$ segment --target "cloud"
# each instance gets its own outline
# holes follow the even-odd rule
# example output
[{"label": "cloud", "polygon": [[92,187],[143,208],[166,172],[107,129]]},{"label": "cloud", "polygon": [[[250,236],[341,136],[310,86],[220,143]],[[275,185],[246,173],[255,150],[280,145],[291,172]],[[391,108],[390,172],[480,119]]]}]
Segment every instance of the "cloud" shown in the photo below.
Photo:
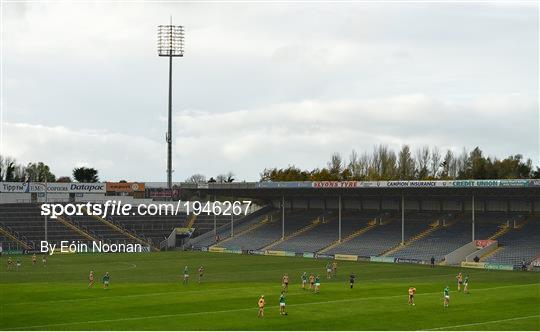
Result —
[{"label": "cloud", "polygon": [[324,165],[333,151],[347,155],[351,149],[364,150],[381,143],[397,148],[402,144],[417,146],[426,144],[457,149],[478,146],[497,157],[521,152],[539,162],[538,121],[538,6],[475,4],[347,4],[163,3],[67,3],[7,3],[2,17],[4,54],[2,154],[10,154],[25,162],[41,160],[48,161],[59,176],[69,174],[75,165],[95,165],[106,179],[128,178],[159,181],[165,179],[165,141],[167,101],[167,61],[155,54],[156,26],[167,22],[171,13],[175,22],[186,26],[186,56],[175,60],[173,89],[175,180],[181,180],[196,172],[212,176],[232,169],[240,179],[256,180],[262,168],[295,164],[306,169]]},{"label": "cloud", "polygon": [[[505,157],[511,154],[521,153],[538,161],[538,146],[531,139],[538,131],[538,121],[522,121],[536,117],[536,102],[517,95],[480,97],[463,104],[449,103],[421,94],[414,94],[381,99],[307,100],[295,103],[282,103],[259,108],[217,113],[204,111],[186,110],[174,116],[174,151],[173,155],[174,179],[180,181],[195,173],[212,176],[232,170],[240,179],[257,180],[259,173],[266,167],[284,167],[291,164],[304,168],[322,167],[333,152],[339,152],[347,157],[352,149],[369,152],[375,144],[385,144],[397,150],[403,144],[409,144],[414,148],[426,145],[459,151],[464,147],[471,149],[478,145],[489,155]],[[16,123],[4,123],[5,153],[25,163],[32,161],[46,161],[57,175],[69,175],[73,167],[84,165],[98,168],[103,179],[114,180],[126,179],[162,182],[165,178],[165,143],[140,136],[81,128],[53,127]],[[495,111],[498,117],[489,117]]]},{"label": "cloud", "polygon": [[80,128],[69,128],[60,126],[52,127],[20,123],[3,123],[4,137],[3,154],[15,157],[18,161],[24,164],[41,161],[46,162],[57,176],[72,176],[73,167],[85,166],[97,168],[102,179],[115,180],[137,180],[141,178],[141,173],[165,173],[165,171],[159,172],[160,166],[164,164],[164,156],[159,154],[159,147],[157,143],[140,136],[131,136],[103,131]]}]

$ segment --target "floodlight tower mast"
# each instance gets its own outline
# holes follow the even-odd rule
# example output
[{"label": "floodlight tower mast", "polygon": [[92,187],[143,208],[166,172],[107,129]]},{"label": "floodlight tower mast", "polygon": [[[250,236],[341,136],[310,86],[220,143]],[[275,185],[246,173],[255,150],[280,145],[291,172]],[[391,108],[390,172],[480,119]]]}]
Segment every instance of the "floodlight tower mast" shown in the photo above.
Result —
[{"label": "floodlight tower mast", "polygon": [[158,25],[158,56],[169,57],[169,79],[168,102],[168,129],[166,134],[167,150],[167,186],[170,190],[172,186],[172,61],[173,57],[183,57],[184,51],[184,30],[183,26],[173,25],[171,16],[171,21],[169,25]]}]

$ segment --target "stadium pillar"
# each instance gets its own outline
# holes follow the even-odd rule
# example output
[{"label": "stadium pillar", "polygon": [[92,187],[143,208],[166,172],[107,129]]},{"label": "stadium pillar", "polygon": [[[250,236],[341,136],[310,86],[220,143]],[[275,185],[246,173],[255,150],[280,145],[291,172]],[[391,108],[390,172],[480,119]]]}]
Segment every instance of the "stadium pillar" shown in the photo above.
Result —
[{"label": "stadium pillar", "polygon": [[172,17],[169,25],[158,25],[158,55],[169,58],[168,107],[168,123],[166,136],[167,148],[167,188],[171,191],[172,185],[172,107],[172,61],[173,57],[183,57],[184,33],[183,26],[172,25]]},{"label": "stadium pillar", "polygon": [[401,212],[402,226],[401,243],[403,246],[404,242],[404,236],[405,238],[404,231],[404,217],[405,209],[404,200],[404,196],[402,193],[401,200]]},{"label": "stadium pillar", "polygon": [[476,240],[475,239],[475,197],[473,194],[472,199],[472,241]]},{"label": "stadium pillar", "polygon": [[[231,237],[235,236],[234,235],[234,212],[233,214],[231,210]],[[234,198],[233,196],[233,200],[234,202]]]},{"label": "stadium pillar", "polygon": [[231,237],[235,236],[234,235],[234,215],[235,214],[231,213]]},{"label": "stadium pillar", "polygon": [[167,186],[170,191],[172,187],[172,54],[169,58],[169,81],[168,104],[168,128],[166,140],[167,140]]},{"label": "stadium pillar", "polygon": [[[214,229],[214,238],[217,234],[217,228],[216,215],[217,214],[213,213],[213,217]],[[214,195],[214,205],[216,201],[216,195]]]},{"label": "stadium pillar", "polygon": [[338,241],[341,242],[342,236],[341,227],[342,229],[341,225],[342,219],[341,221],[342,208],[341,195],[339,196],[338,207],[338,232],[339,238],[338,236]]},{"label": "stadium pillar", "polygon": [[282,240],[284,239],[285,223],[285,209],[284,196],[282,196],[282,228],[282,234],[281,238]]},{"label": "stadium pillar", "polygon": [[[235,236],[234,235],[234,212],[233,214],[231,210],[231,237]],[[233,203],[234,201],[234,196],[233,198]]]},{"label": "stadium pillar", "polygon": [[[48,241],[48,219],[46,214],[44,217],[44,241]],[[48,187],[47,178],[45,181],[45,203],[48,203]]]}]

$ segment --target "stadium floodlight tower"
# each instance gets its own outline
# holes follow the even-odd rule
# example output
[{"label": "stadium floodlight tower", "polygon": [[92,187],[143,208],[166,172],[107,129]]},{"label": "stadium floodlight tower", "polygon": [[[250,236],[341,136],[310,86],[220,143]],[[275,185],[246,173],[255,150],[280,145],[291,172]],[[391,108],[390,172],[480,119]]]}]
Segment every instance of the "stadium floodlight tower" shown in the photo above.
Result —
[{"label": "stadium floodlight tower", "polygon": [[172,187],[172,61],[173,57],[183,57],[184,51],[184,27],[182,26],[172,24],[172,17],[169,25],[158,25],[158,55],[164,57],[169,57],[169,78],[168,101],[168,129],[166,134],[167,150],[167,185],[170,190]]}]

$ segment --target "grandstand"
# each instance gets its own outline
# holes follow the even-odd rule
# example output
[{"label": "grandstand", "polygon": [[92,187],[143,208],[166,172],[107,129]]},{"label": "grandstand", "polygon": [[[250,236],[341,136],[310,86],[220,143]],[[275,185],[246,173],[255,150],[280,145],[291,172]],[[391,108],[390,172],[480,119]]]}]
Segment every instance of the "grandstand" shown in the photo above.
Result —
[{"label": "grandstand", "polygon": [[233,237],[221,245],[227,248],[233,249],[252,250],[261,249],[272,244],[273,243],[280,240],[283,234],[287,236],[307,226],[315,220],[320,217],[323,212],[318,210],[306,210],[304,211],[291,211],[285,213],[286,217],[290,222],[285,224],[280,223],[281,217],[276,217],[276,214],[270,214],[268,222],[260,227],[254,228],[244,233],[240,236]]},{"label": "grandstand", "polygon": [[[0,227],[10,230],[12,234],[16,234],[21,242],[17,243],[10,241],[8,245],[15,245],[16,248],[24,248],[23,243],[33,248],[38,248],[40,241],[44,240],[45,228],[44,217],[41,215],[39,206],[35,204],[21,203],[13,204],[0,204]],[[50,219],[47,223],[47,240],[51,243],[59,244],[63,240],[87,242],[89,239],[80,233],[64,224],[58,220]]]},{"label": "grandstand", "polygon": [[[381,255],[387,250],[394,247],[400,243],[401,239],[401,223],[399,219],[394,216],[389,211],[379,217],[374,228],[366,233],[351,240],[335,247],[327,253],[335,254],[337,253],[352,254],[368,257]],[[409,237],[428,227],[429,223],[439,215],[435,213],[424,219],[420,219],[416,216],[411,216],[411,220],[407,219],[407,223],[405,229],[405,236]]]},{"label": "grandstand", "polygon": [[[67,238],[72,241],[86,241],[95,240],[120,243],[135,242],[150,245],[155,251],[178,228],[189,229],[191,238],[176,247],[208,250],[212,247],[244,252],[259,251],[285,252],[302,255],[306,253],[328,257],[339,254],[353,255],[363,259],[380,257],[427,262],[433,256],[437,262],[444,262],[446,255],[466,246],[474,240],[497,240],[500,247],[482,255],[481,262],[514,265],[524,260],[531,262],[540,252],[538,247],[540,220],[538,209],[540,203],[537,182],[532,180],[491,180],[491,182],[472,181],[378,182],[339,182],[206,184],[200,187],[196,184],[182,184],[183,191],[191,197],[197,196],[242,197],[257,200],[259,208],[245,216],[187,215],[183,212],[157,216],[139,214],[135,204],[126,215],[115,215],[103,219],[98,216],[74,216],[48,220],[48,241],[56,242]],[[32,203],[6,203],[7,194],[3,192],[0,207],[0,239],[3,248],[35,249],[44,236],[44,218],[40,213],[39,201]],[[100,195],[92,193],[94,201],[103,202],[108,198],[105,192]],[[147,197],[140,200],[147,202],[152,200]]]},{"label": "grandstand", "polygon": [[68,219],[78,227],[86,230],[92,233],[97,238],[103,241],[111,242],[124,243],[129,242],[131,239],[124,233],[110,226],[97,218],[93,216],[84,215],[82,216],[75,216],[65,219]]},{"label": "grandstand", "polygon": [[539,255],[540,249],[540,215],[534,215],[522,219],[521,223],[517,225],[508,232],[504,234],[498,239],[499,243],[499,250],[485,260],[488,262],[513,265],[514,266],[519,265],[523,260],[529,262]]},{"label": "grandstand", "polygon": [[[193,247],[199,249],[204,248],[231,240],[235,235],[238,236],[250,231],[254,228],[262,226],[269,221],[276,212],[273,208],[266,206],[252,213],[238,219],[232,222],[230,217],[227,218],[227,221],[219,226],[216,224],[216,228],[206,232],[192,240]],[[206,216],[197,216],[200,218]],[[199,225],[195,225],[196,229]]]},{"label": "grandstand", "polygon": [[[316,226],[296,236],[290,238],[272,247],[272,249],[279,250],[285,250],[299,252],[318,252],[318,251],[334,242],[338,237],[337,217],[334,210],[322,215],[323,217]],[[361,224],[361,219],[350,215],[342,217],[342,234],[348,235],[358,228]]]},{"label": "grandstand", "polygon": [[410,258],[428,261],[433,256],[437,261],[441,261],[445,255],[470,242],[471,238],[471,223],[460,219],[438,226],[432,233],[408,246],[405,247],[392,254],[394,257],[403,258]]},{"label": "grandstand", "polygon": [[115,215],[113,216],[109,213],[108,221],[117,224],[126,230],[138,237],[146,239],[151,243],[158,244],[168,236],[174,228],[186,226],[187,220],[187,215],[184,213],[175,214],[171,213],[165,215],[155,216],[144,214],[143,215],[139,214],[136,207],[132,207],[128,212],[127,215]]}]

